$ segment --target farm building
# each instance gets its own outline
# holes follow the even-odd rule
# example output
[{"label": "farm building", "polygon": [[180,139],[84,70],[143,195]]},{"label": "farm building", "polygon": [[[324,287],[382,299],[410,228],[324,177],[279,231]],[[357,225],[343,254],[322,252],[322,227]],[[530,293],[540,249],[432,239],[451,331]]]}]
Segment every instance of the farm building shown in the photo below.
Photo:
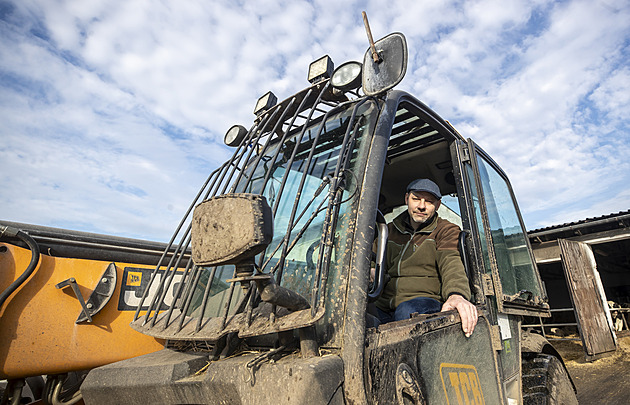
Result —
[{"label": "farm building", "polygon": [[589,361],[615,352],[617,345],[617,333],[628,328],[627,322],[630,305],[630,210],[604,216],[533,230],[528,233],[534,256],[549,297],[549,302],[552,312],[552,318],[544,320],[543,333],[564,326],[576,327]]}]

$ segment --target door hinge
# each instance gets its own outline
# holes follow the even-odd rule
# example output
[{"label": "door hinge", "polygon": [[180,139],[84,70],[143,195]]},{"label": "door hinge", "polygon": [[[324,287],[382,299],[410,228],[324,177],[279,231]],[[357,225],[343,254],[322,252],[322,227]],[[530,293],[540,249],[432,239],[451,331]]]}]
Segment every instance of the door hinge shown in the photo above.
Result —
[{"label": "door hinge", "polygon": [[471,162],[469,149],[467,145],[462,145],[461,150],[461,158],[462,162]]}]

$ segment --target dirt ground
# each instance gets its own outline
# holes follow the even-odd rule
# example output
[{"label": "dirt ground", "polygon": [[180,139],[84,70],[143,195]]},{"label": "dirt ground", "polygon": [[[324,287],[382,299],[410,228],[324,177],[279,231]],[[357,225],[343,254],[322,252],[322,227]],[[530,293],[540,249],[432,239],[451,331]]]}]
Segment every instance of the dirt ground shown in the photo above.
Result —
[{"label": "dirt ground", "polygon": [[630,335],[626,334],[618,337],[619,348],[614,355],[599,359],[592,362],[585,361],[585,354],[580,341],[566,341],[550,340],[555,348],[559,351],[563,358],[576,387],[580,404],[625,405],[630,404]]}]

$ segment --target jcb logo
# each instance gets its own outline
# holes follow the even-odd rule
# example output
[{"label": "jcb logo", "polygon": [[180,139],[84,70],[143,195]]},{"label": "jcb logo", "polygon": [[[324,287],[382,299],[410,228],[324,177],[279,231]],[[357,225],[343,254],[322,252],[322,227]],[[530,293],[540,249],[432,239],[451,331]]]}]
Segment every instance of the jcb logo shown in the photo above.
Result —
[{"label": "jcb logo", "polygon": [[142,273],[140,272],[133,272],[129,271],[127,275],[127,279],[126,284],[128,286],[139,286],[141,285],[142,277]]},{"label": "jcb logo", "polygon": [[452,364],[443,362],[440,366],[440,374],[448,404],[467,405],[480,405],[485,404],[484,398],[476,368],[472,365]]}]

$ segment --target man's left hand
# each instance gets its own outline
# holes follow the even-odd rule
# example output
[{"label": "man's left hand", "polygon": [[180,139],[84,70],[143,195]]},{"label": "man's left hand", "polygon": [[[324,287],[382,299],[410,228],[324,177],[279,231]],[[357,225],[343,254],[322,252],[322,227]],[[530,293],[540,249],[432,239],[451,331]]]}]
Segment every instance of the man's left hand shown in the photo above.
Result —
[{"label": "man's left hand", "polygon": [[478,315],[477,308],[462,296],[458,294],[451,294],[443,305],[440,311],[447,311],[455,309],[457,310],[461,318],[463,331],[466,337],[470,337],[477,323]]}]

